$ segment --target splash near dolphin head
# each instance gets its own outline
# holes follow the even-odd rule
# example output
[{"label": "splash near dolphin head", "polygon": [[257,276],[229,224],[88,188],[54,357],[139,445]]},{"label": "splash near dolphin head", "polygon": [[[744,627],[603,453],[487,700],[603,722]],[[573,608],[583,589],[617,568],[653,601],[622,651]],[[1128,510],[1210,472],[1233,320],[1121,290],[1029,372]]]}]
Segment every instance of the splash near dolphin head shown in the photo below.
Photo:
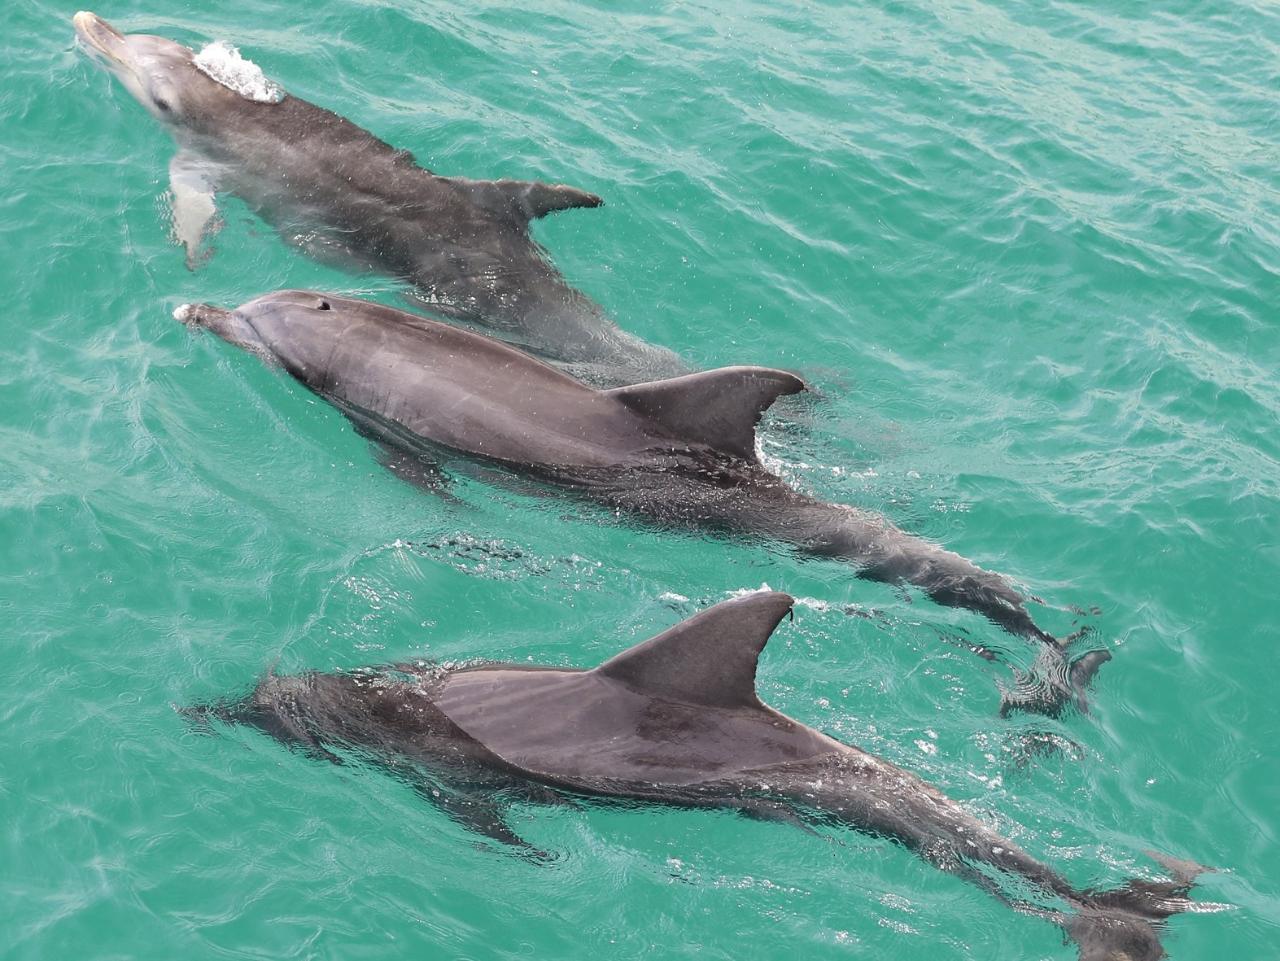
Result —
[{"label": "splash near dolphin head", "polygon": [[195,66],[212,79],[247,99],[264,103],[277,103],[284,99],[284,91],[279,85],[267,78],[260,67],[240,54],[237,48],[222,41],[216,41],[205,46],[194,59]]}]

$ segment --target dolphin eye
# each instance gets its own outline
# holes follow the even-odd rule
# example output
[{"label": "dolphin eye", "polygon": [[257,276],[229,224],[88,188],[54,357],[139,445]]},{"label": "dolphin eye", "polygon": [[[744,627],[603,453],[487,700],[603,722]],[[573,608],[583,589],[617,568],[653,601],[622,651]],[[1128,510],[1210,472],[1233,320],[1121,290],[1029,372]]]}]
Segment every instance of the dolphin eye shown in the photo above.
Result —
[{"label": "dolphin eye", "polygon": [[166,113],[170,112],[171,108],[170,104],[165,100],[161,98],[155,98],[154,101],[155,106],[161,111]]},{"label": "dolphin eye", "polygon": [[326,300],[321,300],[317,306],[319,310],[327,311],[331,309],[330,303]]}]

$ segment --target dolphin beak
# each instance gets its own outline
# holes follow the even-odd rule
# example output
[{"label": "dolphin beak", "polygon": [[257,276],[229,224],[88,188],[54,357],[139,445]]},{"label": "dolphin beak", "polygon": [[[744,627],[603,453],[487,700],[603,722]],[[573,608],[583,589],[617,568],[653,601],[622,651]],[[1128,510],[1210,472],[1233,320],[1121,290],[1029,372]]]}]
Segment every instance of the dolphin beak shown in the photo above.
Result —
[{"label": "dolphin beak", "polygon": [[123,66],[127,64],[127,51],[125,36],[95,14],[87,11],[80,11],[74,15],[73,22],[78,39],[89,53],[100,56],[106,60]]},{"label": "dolphin beak", "polygon": [[182,304],[172,312],[174,319],[189,327],[202,327],[216,330],[227,325],[229,316],[232,312],[212,305],[204,304]]},{"label": "dolphin beak", "polygon": [[270,362],[275,362],[272,354],[255,327],[251,319],[239,310],[229,310],[206,304],[183,304],[173,311],[174,318],[190,328],[207,330],[230,343],[256,354]]}]

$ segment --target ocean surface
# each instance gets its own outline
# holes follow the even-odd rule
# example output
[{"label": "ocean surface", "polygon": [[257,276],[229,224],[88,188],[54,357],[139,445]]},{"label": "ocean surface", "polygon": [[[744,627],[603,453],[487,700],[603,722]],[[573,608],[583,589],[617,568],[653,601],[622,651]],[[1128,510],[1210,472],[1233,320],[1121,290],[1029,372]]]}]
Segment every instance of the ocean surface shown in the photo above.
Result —
[{"label": "ocean surface", "polygon": [[75,48],[69,3],[7,0],[0,30],[0,319],[0,957],[11,959],[703,958],[1071,959],[1060,932],[881,840],[682,809],[515,806],[512,827],[553,857],[541,866],[494,850],[377,769],[320,764],[248,729],[195,730],[174,708],[245,693],[265,671],[331,670],[404,659],[505,659],[588,666],[734,592],[770,585],[802,599],[761,660],[760,694],[783,712],[917,772],[1081,886],[1156,875],[1148,849],[1213,865],[1195,895],[1233,910],[1174,917],[1165,944],[1173,959],[1274,958],[1280,938],[1280,783],[1276,605],[1280,554],[1280,7],[1265,0],[1104,4],[1069,2],[472,3],[362,2],[121,3],[95,11],[125,31],[234,44],[288,91],[345,115],[444,175],[554,180],[601,194],[607,205],[541,220],[535,233],[567,276],[629,330],[702,366],[750,363],[794,369],[816,388],[808,402],[781,404],[760,429],[765,457],[800,488],[878,512],[1024,585],[1045,628],[1110,650],[1087,715],[998,717],[1010,667],[970,653],[980,643],[1025,666],[1035,652],[974,615],[763,544],[664,533],[582,504],[459,478],[445,500],[393,477],[336,410],[249,355],[173,322],[171,310],[188,300],[230,305],[287,285],[404,301],[397,283],[311,262],[230,197],[211,260],[189,272],[165,216],[170,139],[122,87]]}]

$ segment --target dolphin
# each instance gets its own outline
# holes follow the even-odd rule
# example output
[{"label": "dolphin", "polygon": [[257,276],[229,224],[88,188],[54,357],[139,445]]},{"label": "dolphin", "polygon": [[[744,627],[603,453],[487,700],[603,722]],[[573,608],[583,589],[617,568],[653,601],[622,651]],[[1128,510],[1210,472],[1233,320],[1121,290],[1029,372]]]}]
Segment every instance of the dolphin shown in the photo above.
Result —
[{"label": "dolphin", "polygon": [[566,366],[585,379],[613,385],[670,376],[690,369],[673,353],[623,332],[594,302],[568,284],[530,234],[530,222],[553,212],[602,205],[599,196],[569,186],[513,180],[473,180],[437,175],[419,166],[409,152],[395,149],[339,115],[280,91],[253,65],[219,44],[201,53],[159,36],[121,34],[98,16],[82,10],[73,20],[81,45],[122,82],[131,94],[172,134],[179,148],[169,168],[176,235],[185,246],[190,267],[198,263],[202,240],[217,225],[216,191],[235,193],[285,237],[322,260],[360,265],[408,282],[426,307],[449,319],[475,325]]},{"label": "dolphin", "polygon": [[804,725],[762,703],[755,688],[759,654],[794,602],[786,593],[761,592],[721,603],[589,669],[489,662],[451,669],[423,662],[328,674],[268,675],[242,700],[184,709],[188,716],[206,725],[215,720],[255,726],[293,747],[340,764],[349,753],[395,770],[426,799],[469,828],[535,859],[546,856],[516,834],[504,820],[503,799],[572,804],[575,798],[613,799],[719,809],[805,827],[845,827],[896,841],[939,868],[972,881],[1014,908],[1059,923],[1076,942],[1083,961],[1153,961],[1164,956],[1159,937],[1164,919],[1193,905],[1187,896],[1199,865],[1155,857],[1174,877],[1169,881],[1135,880],[1114,891],[1082,890],[990,828],[940,791],[902,768]]},{"label": "dolphin", "polygon": [[366,301],[302,291],[281,291],[261,296],[232,311],[208,305],[183,305],[174,314],[189,325],[206,329],[276,365],[343,410],[362,432],[401,453],[459,458],[495,466],[664,526],[767,537],[809,555],[850,561],[864,578],[918,586],[938,603],[975,610],[1011,633],[1039,643],[1039,669],[1005,697],[1004,708],[1056,714],[1071,702],[1084,709],[1086,685],[1109,652],[1096,650],[1071,663],[1064,645],[1034,623],[1020,594],[1003,578],[927,541],[905,533],[879,515],[821,501],[793,489],[762,465],[755,452],[755,426],[777,397],[806,389],[794,374],[760,367],[730,367],[608,390],[595,389],[510,346],[481,335]]}]

